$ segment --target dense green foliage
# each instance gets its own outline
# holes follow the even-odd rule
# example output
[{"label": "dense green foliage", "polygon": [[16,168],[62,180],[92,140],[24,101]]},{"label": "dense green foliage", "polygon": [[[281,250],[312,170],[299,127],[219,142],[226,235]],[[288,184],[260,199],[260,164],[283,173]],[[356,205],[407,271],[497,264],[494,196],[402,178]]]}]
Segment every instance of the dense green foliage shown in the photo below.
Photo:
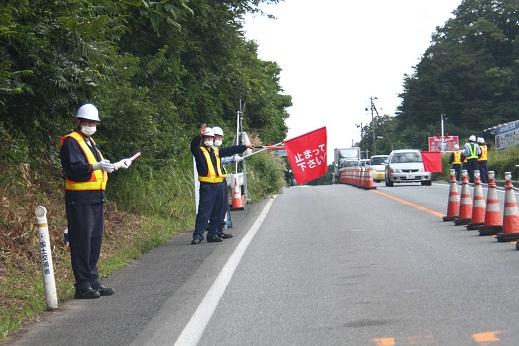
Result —
[{"label": "dense green foliage", "polygon": [[[519,111],[519,2],[512,0],[463,0],[454,13],[454,18],[450,19],[433,33],[431,45],[424,53],[420,61],[414,68],[414,74],[404,76],[404,90],[400,95],[402,102],[395,117],[377,117],[375,131],[387,138],[377,140],[377,154],[389,153],[390,149],[389,137],[395,149],[405,147],[427,149],[427,137],[440,132],[440,120],[443,113],[445,120],[445,131],[453,135],[458,135],[462,143],[473,133],[493,141],[490,127],[518,119]],[[364,129],[362,147],[372,151],[371,124]]]},{"label": "dense green foliage", "polygon": [[37,159],[55,155],[59,146],[59,138],[73,128],[73,117],[79,105],[88,102],[94,103],[100,111],[101,121],[96,138],[109,158],[113,160],[128,156],[138,150],[143,152],[141,167],[159,169],[164,165],[186,166],[189,140],[203,122],[236,129],[236,113],[241,99],[247,106],[243,127],[249,131],[257,131],[265,142],[283,141],[288,131],[284,120],[289,116],[285,109],[291,105],[291,97],[283,94],[279,82],[280,67],[275,63],[258,59],[256,43],[245,40],[242,28],[243,16],[248,12],[257,12],[259,3],[277,3],[278,0],[185,1],[179,0],[165,0],[158,2],[134,0],[89,0],[21,1],[13,2],[2,0],[0,5],[0,126],[2,133],[27,142],[29,150],[27,161],[34,165]]}]

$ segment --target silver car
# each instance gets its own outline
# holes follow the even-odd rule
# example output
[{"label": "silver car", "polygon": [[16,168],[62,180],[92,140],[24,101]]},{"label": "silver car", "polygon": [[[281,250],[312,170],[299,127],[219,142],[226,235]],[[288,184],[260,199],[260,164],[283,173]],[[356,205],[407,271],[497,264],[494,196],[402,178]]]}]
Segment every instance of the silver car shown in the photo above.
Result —
[{"label": "silver car", "polygon": [[391,152],[387,160],[385,167],[385,185],[389,187],[393,186],[394,183],[413,183],[418,182],[422,185],[431,186],[431,172],[427,172],[425,171],[420,151],[415,149],[399,149]]}]

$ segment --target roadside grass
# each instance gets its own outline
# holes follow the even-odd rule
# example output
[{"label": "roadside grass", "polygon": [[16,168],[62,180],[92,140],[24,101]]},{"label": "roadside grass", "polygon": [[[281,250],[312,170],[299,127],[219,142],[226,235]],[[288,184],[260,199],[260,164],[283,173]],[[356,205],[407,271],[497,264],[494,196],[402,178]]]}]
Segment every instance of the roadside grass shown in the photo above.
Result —
[{"label": "roadside grass", "polygon": [[[62,189],[39,185],[27,172],[24,177],[25,185],[15,185],[16,189],[0,189],[0,197],[3,201],[0,212],[0,342],[7,342],[8,338],[25,324],[38,319],[39,315],[46,309],[41,266],[39,243],[35,224],[34,208],[40,204],[47,208],[47,217],[58,300],[59,304],[74,296],[74,281],[70,263],[68,247],[63,241],[63,231],[66,227],[66,219]],[[123,184],[117,179],[112,179],[114,184],[108,187],[107,193],[108,201],[105,206],[105,225],[103,244],[99,265],[100,275],[104,278],[127,265],[133,260],[169,239],[180,231],[188,229],[194,224],[195,212],[193,189],[185,186],[193,186],[192,176],[169,167],[160,172],[145,174],[129,174]]]},{"label": "roadside grass", "polygon": [[[36,320],[41,313],[46,310],[44,290],[40,264],[35,261],[27,266],[19,268],[8,268],[7,275],[3,276],[1,281],[0,296],[7,304],[0,305],[0,342],[5,342],[11,334],[16,332],[26,323]],[[111,235],[110,240],[105,240],[99,265],[101,279],[105,278],[114,272],[126,266],[132,261],[169,239],[190,224],[194,224],[194,216],[179,224],[166,219],[150,218],[143,223],[139,220],[127,223],[139,231],[139,237],[126,236],[124,229]],[[70,266],[70,261],[68,255],[61,259],[53,253],[58,300],[60,304],[74,296],[74,281]],[[118,241],[112,239],[117,237]],[[53,246],[55,250],[57,246]]]}]

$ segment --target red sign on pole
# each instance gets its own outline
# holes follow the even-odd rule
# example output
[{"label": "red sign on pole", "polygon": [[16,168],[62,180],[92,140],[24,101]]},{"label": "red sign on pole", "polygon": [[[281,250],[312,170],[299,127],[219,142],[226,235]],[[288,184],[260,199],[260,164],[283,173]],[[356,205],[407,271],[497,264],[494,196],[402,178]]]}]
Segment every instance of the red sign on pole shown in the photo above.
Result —
[{"label": "red sign on pole", "polygon": [[289,162],[293,172],[296,183],[301,184],[316,179],[324,175],[328,171],[327,162],[327,137],[326,126],[313,131],[286,141],[284,143],[285,148]]},{"label": "red sign on pole", "polygon": [[445,136],[444,135],[443,140],[441,136],[437,136],[433,137],[428,137],[428,147],[430,152],[452,151],[455,149],[453,149],[455,144],[459,144],[458,136]]}]

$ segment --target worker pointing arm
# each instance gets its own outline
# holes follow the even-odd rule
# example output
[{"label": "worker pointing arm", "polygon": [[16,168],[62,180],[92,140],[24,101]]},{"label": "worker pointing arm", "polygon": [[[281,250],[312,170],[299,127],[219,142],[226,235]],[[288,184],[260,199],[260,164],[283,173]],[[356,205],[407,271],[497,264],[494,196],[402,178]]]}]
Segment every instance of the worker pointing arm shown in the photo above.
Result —
[{"label": "worker pointing arm", "polygon": [[224,194],[222,183],[226,174],[221,162],[221,157],[228,156],[244,152],[248,148],[254,148],[253,144],[245,145],[240,145],[221,148],[213,147],[215,142],[215,132],[203,123],[197,136],[192,139],[190,147],[191,152],[194,157],[200,185],[198,210],[191,244],[200,244],[203,239],[204,230],[208,229],[207,242],[219,242],[224,241],[222,237],[218,236],[218,232],[224,210],[223,196]]}]

